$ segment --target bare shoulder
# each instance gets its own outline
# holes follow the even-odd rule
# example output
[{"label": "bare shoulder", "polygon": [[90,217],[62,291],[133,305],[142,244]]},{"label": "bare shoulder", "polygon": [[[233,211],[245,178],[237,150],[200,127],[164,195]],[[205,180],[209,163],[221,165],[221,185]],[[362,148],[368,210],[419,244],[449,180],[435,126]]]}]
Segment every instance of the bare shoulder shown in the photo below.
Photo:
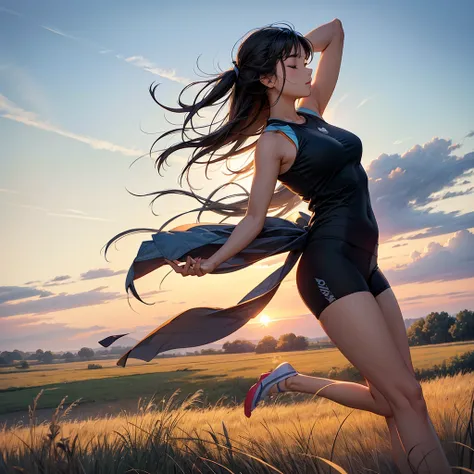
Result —
[{"label": "bare shoulder", "polygon": [[259,137],[258,141],[265,154],[270,154],[278,159],[280,163],[290,158],[290,159],[296,155],[296,149],[295,145],[283,131],[279,130],[268,130]]}]

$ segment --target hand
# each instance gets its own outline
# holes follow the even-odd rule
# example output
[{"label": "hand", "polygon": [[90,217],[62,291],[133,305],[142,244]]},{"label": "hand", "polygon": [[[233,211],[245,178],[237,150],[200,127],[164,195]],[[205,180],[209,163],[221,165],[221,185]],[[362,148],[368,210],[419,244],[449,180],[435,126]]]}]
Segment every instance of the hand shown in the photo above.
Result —
[{"label": "hand", "polygon": [[202,259],[200,256],[195,259],[188,255],[186,261],[186,263],[182,266],[179,265],[179,260],[171,261],[165,258],[165,261],[178,273],[182,274],[183,277],[187,276],[192,275],[200,277],[212,271],[217,267],[211,263],[209,259]]}]

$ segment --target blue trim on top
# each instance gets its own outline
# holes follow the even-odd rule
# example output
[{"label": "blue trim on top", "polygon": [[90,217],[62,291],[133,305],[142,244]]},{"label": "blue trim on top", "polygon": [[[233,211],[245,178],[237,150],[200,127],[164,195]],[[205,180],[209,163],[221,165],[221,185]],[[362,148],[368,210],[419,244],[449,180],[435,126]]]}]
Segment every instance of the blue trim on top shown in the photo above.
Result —
[{"label": "blue trim on top", "polygon": [[291,127],[289,125],[277,123],[274,123],[267,125],[264,130],[264,132],[267,131],[273,131],[277,130],[281,131],[287,135],[294,143],[295,143],[297,151],[299,148],[299,144],[298,139],[295,133]]},{"label": "blue trim on top", "polygon": [[[272,123],[267,125],[263,131],[281,131],[291,139],[294,143],[298,152],[299,149],[299,142],[297,137],[293,129],[290,125],[282,123]],[[319,113],[315,111],[305,107],[300,107],[296,109],[297,113],[299,111],[322,118]]]},{"label": "blue trim on top", "polygon": [[300,107],[296,109],[296,111],[300,111],[315,115],[319,117],[320,118],[322,118],[319,113],[313,110],[309,109],[305,107]]}]

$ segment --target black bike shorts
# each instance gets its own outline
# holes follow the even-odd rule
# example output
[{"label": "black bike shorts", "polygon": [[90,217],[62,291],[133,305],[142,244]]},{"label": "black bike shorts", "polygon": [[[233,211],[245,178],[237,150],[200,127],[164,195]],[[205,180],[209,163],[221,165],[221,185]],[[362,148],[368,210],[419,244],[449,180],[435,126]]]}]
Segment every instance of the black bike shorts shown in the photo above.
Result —
[{"label": "black bike shorts", "polygon": [[300,258],[296,273],[296,280],[298,292],[306,305],[318,320],[323,310],[334,301],[349,294],[362,291],[369,291],[374,297],[391,286],[379,268],[377,262],[377,247],[371,252],[338,239],[330,238],[314,238],[308,242]]}]

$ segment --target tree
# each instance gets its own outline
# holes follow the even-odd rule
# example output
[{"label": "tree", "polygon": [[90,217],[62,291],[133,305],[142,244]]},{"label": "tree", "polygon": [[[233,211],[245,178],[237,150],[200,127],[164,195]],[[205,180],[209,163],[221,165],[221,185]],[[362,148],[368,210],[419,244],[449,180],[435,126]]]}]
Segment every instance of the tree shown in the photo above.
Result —
[{"label": "tree", "polygon": [[264,338],[259,341],[256,347],[255,352],[258,353],[269,353],[274,352],[276,351],[277,341],[273,336],[265,336]]},{"label": "tree", "polygon": [[293,350],[293,345],[296,338],[296,335],[293,333],[288,333],[280,336],[276,348],[277,351],[289,351]]},{"label": "tree", "polygon": [[223,351],[212,348],[207,348],[209,349],[202,349],[201,352],[202,355],[213,355],[223,353],[221,352]]},{"label": "tree", "polygon": [[30,367],[28,362],[26,360],[22,360],[19,365],[18,368],[23,369],[28,369]]},{"label": "tree", "polygon": [[26,352],[22,351],[18,349],[14,349],[13,352],[21,357],[20,358],[20,359],[17,360],[22,360],[26,359],[27,355]]},{"label": "tree", "polygon": [[79,350],[78,355],[81,359],[85,359],[89,360],[94,357],[94,351],[90,348],[84,347]]},{"label": "tree", "polygon": [[236,340],[232,342],[225,342],[222,347],[225,353],[236,353],[255,352],[255,344],[250,341],[244,340]]},{"label": "tree", "polygon": [[455,323],[449,329],[451,336],[456,340],[462,341],[466,340],[470,340],[474,339],[474,311],[470,311],[466,309],[459,311],[456,315],[456,319]]},{"label": "tree", "polygon": [[425,322],[424,331],[429,339],[430,344],[434,344],[452,342],[452,337],[449,331],[450,327],[455,323],[455,318],[451,316],[446,312],[442,311],[443,312],[432,312],[425,317]]},{"label": "tree", "polygon": [[309,342],[307,338],[303,336],[297,336],[294,342],[293,346],[293,350],[297,351],[301,350],[305,350],[308,348],[309,344]]},{"label": "tree", "polygon": [[15,362],[15,361],[19,361],[23,359],[23,357],[19,351],[15,350],[13,351],[5,351],[0,354],[2,358],[3,357],[7,364],[11,364]]},{"label": "tree", "polygon": [[43,357],[44,351],[42,349],[38,349],[37,351],[36,349],[35,356],[36,360],[41,361],[42,355]]},{"label": "tree", "polygon": [[45,364],[49,364],[53,362],[54,357],[51,351],[47,351],[42,354],[40,361],[41,362]]},{"label": "tree", "polygon": [[74,360],[75,356],[71,352],[68,352],[64,353],[62,357],[63,357],[65,361],[69,362],[73,360]]},{"label": "tree", "polygon": [[307,338],[303,336],[297,336],[293,333],[288,333],[280,336],[280,337],[276,346],[276,351],[293,351],[306,350],[309,344]]},{"label": "tree", "polygon": [[410,345],[415,346],[423,345],[431,343],[427,334],[424,330],[425,324],[425,319],[419,319],[410,326],[407,331],[407,337]]}]

